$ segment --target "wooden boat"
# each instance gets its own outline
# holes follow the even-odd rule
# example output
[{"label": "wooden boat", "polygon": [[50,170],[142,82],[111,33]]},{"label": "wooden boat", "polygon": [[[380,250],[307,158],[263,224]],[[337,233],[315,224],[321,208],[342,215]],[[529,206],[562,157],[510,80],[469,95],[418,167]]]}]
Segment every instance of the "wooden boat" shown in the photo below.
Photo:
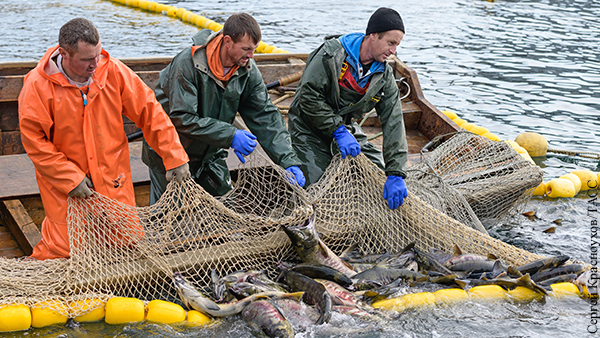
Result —
[{"label": "wooden boat", "polygon": [[[36,66],[37,62],[0,63],[0,213],[2,217],[0,224],[0,257],[18,257],[30,254],[34,246],[41,238],[40,230],[42,221],[45,216],[38,189],[33,164],[26,155],[20,140],[17,99],[23,83],[23,76]],[[457,131],[458,127],[429,102],[425,99],[415,71],[394,56],[389,61],[393,67],[401,90],[403,110],[408,142],[409,162],[419,161],[421,149],[435,137]],[[289,75],[301,71],[309,54],[257,54],[255,59],[266,83],[270,83]],[[130,142],[131,167],[138,206],[148,206],[149,183],[148,170],[141,160],[141,138]],[[159,72],[170,62],[171,58],[158,57],[154,58],[121,59],[132,69],[153,89],[156,84]],[[284,86],[270,92],[271,97],[285,116],[292,99],[288,93],[294,90],[293,86]],[[383,138],[375,136],[382,130],[378,119],[374,114],[366,118],[362,125],[365,132],[375,137],[371,142],[381,148]],[[139,130],[130,120],[124,118],[124,131],[129,135]],[[229,168],[235,168],[237,163],[234,156],[230,156]],[[236,119],[236,123],[240,123],[241,119]]]}]

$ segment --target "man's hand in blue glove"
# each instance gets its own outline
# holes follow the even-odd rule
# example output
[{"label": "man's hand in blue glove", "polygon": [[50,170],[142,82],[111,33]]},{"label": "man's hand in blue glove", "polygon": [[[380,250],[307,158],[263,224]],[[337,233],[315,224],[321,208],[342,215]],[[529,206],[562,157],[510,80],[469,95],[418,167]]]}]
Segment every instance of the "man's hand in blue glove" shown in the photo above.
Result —
[{"label": "man's hand in blue glove", "polygon": [[406,185],[403,178],[400,176],[388,176],[383,190],[383,198],[388,201],[388,205],[390,209],[395,209],[402,205],[404,201],[408,194]]},{"label": "man's hand in blue glove", "polygon": [[292,185],[293,184],[297,183],[302,188],[305,184],[305,177],[300,167],[296,166],[290,166],[285,170],[291,173],[294,177],[295,181],[291,180]]},{"label": "man's hand in blue glove", "polygon": [[256,136],[245,130],[241,130],[236,130],[232,141],[231,148],[233,148],[235,153],[241,162],[245,163],[244,155],[246,156],[253,152],[257,144],[256,140]]},{"label": "man's hand in blue glove", "polygon": [[354,136],[348,131],[344,125],[341,125],[337,130],[333,132],[333,138],[337,141],[340,151],[342,159],[345,159],[347,155],[352,155],[350,156],[354,157],[361,153],[361,148],[359,144],[356,140]]}]

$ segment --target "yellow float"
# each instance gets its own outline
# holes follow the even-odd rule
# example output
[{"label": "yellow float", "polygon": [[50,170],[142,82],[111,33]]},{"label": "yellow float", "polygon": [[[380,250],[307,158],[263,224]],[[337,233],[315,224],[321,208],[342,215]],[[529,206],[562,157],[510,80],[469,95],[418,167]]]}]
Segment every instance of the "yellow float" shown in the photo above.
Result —
[{"label": "yellow float", "polygon": [[581,191],[585,191],[598,188],[598,178],[597,174],[589,170],[576,170],[571,172],[571,174],[578,176],[581,182]]},{"label": "yellow float", "polygon": [[537,133],[531,132],[527,132],[521,134],[516,137],[515,141],[528,152],[531,157],[539,157],[546,156],[548,147],[548,143],[546,139],[541,135]]},{"label": "yellow float", "polygon": [[505,299],[507,298],[507,292],[501,287],[497,285],[481,285],[473,287],[469,290],[469,294],[471,298],[476,299],[494,300]]},{"label": "yellow float", "polygon": [[470,129],[471,132],[481,136],[487,133],[489,133],[489,130],[486,128],[481,126],[475,125]]},{"label": "yellow float", "polygon": [[558,197],[566,198],[575,197],[575,188],[574,183],[567,179],[559,178],[558,179],[554,179],[550,181],[546,184],[546,196],[553,198],[560,198]]},{"label": "yellow float", "polygon": [[533,193],[532,195],[535,196],[544,196],[546,193],[546,184],[542,181],[536,188]]},{"label": "yellow float", "polygon": [[541,300],[544,298],[544,294],[537,292],[525,287],[518,286],[513,289],[508,291],[508,295],[514,300],[520,302],[530,302],[536,300]]},{"label": "yellow float", "polygon": [[211,317],[201,312],[195,310],[191,310],[187,312],[187,320],[188,324],[196,325],[201,326],[206,325],[212,322],[213,321]]},{"label": "yellow float", "polygon": [[161,300],[153,300],[148,303],[146,307],[147,311],[146,319],[150,321],[162,323],[166,324],[170,324],[180,322],[186,320],[186,314],[184,309],[180,305],[165,301]]},{"label": "yellow float", "polygon": [[80,309],[86,312],[88,309],[92,309],[91,311],[83,315],[75,317],[74,320],[77,322],[92,322],[100,320],[105,317],[105,305],[103,301],[99,299],[88,299],[84,300],[81,300],[69,303],[69,306],[72,312],[76,309]]},{"label": "yellow float", "polygon": [[563,179],[567,179],[571,181],[573,183],[575,190],[575,195],[577,195],[581,189],[582,186],[580,178],[577,175],[573,174],[566,174],[559,177],[559,178]]},{"label": "yellow float", "polygon": [[442,111],[442,113],[450,119],[453,120],[457,118],[458,117],[456,113],[446,110]]},{"label": "yellow float", "polygon": [[560,298],[574,296],[579,296],[581,295],[579,290],[577,286],[572,283],[568,282],[564,282],[562,283],[557,283],[550,285],[550,286],[552,290],[552,295],[557,298]]},{"label": "yellow float", "polygon": [[12,304],[0,308],[0,332],[8,332],[26,330],[30,328],[32,323],[32,315],[30,310],[28,306],[21,304]]},{"label": "yellow float", "polygon": [[443,304],[449,304],[456,303],[462,301],[467,300],[469,297],[468,293],[462,289],[454,288],[449,289],[441,289],[434,292],[435,300],[436,304],[440,305]]},{"label": "yellow float", "polygon": [[501,141],[501,139],[496,135],[490,132],[488,132],[481,135],[481,136],[485,137],[493,141]]},{"label": "yellow float", "polygon": [[459,117],[457,117],[454,119],[451,120],[456,124],[458,125],[456,126],[462,127],[463,124],[468,122],[465,121],[465,120]]},{"label": "yellow float", "polygon": [[106,309],[105,322],[108,324],[121,324],[144,321],[145,316],[145,307],[143,302],[139,299],[122,297],[114,297],[106,302]]},{"label": "yellow float", "polygon": [[54,300],[50,300],[37,303],[31,307],[31,318],[32,316],[31,326],[38,328],[56,324],[65,324],[68,320],[68,310],[66,304],[60,301]]}]

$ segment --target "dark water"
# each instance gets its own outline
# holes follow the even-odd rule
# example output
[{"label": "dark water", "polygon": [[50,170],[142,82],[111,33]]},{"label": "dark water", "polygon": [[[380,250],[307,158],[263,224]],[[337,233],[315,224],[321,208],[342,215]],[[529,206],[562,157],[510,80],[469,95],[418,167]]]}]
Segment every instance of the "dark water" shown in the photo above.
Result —
[{"label": "dark water", "polygon": [[[600,48],[600,0],[537,1],[426,0],[418,1],[352,1],[348,0],[266,1],[245,0],[241,1],[158,1],[187,9],[221,23],[233,12],[246,11],[253,15],[261,25],[264,41],[291,52],[308,52],[319,45],[325,35],[364,30],[369,16],[378,6],[393,7],[402,14],[407,31],[397,55],[417,71],[426,96],[437,108],[452,110],[466,120],[485,127],[504,139],[513,139],[522,132],[533,131],[543,134],[553,148],[600,152]],[[0,61],[38,60],[47,48],[56,44],[58,31],[62,24],[73,17],[84,16],[95,22],[102,36],[103,47],[116,57],[171,56],[188,45],[197,28],[168,17],[124,7],[108,1],[91,0],[36,1],[32,0],[0,0]],[[331,323],[297,335],[301,337],[339,336],[344,337],[572,337],[592,336],[585,330],[590,322],[590,304],[580,299],[558,300],[549,297],[546,302],[521,305],[507,303],[469,303],[447,308],[436,308],[404,314],[399,320],[373,326],[336,314]],[[539,219],[533,222],[520,215],[489,230],[491,235],[524,249],[541,254],[564,254],[589,263],[591,250],[590,222],[598,213],[587,214],[590,197],[583,193],[569,200],[536,198],[526,208],[537,211]],[[136,337],[154,336],[187,337],[251,337],[248,328],[240,319],[228,319],[213,328],[197,330],[184,327],[144,323],[126,326],[110,326],[103,324],[82,325],[79,329],[52,328],[32,330],[24,334],[31,336],[85,336],[90,335]],[[555,155],[536,161],[543,169],[545,182],[577,169],[600,170],[598,161]],[[558,218],[563,222],[553,234],[542,233]]]}]

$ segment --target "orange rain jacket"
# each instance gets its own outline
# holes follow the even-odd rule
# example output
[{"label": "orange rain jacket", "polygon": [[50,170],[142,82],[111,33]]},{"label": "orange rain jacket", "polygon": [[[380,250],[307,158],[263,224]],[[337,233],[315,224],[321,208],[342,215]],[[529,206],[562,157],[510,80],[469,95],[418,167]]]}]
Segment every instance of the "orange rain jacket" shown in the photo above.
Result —
[{"label": "orange rain jacket", "polygon": [[19,97],[19,113],[21,137],[23,145],[35,167],[37,181],[46,215],[42,225],[42,239],[36,246],[31,257],[42,260],[50,258],[69,257],[69,242],[67,228],[67,194],[82,181],[86,175],[92,180],[96,192],[135,207],[135,198],[131,175],[128,143],[123,124],[123,115],[129,118],[143,131],[146,141],[159,152],[168,170],[189,162],[188,157],[169,118],[155,98],[153,91],[129,68],[103,50],[87,95],[87,103],[85,107],[80,89],[69,83],[52,59],[58,55],[58,46],[49,49],[36,67],[26,76]]}]

